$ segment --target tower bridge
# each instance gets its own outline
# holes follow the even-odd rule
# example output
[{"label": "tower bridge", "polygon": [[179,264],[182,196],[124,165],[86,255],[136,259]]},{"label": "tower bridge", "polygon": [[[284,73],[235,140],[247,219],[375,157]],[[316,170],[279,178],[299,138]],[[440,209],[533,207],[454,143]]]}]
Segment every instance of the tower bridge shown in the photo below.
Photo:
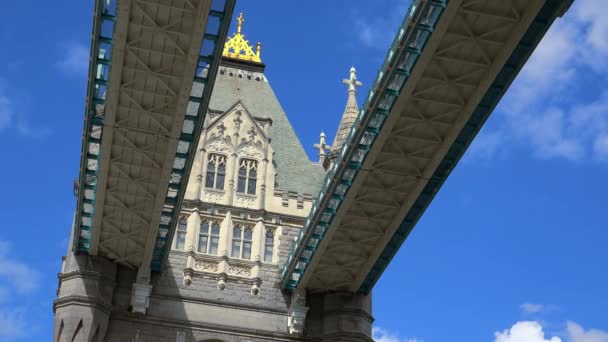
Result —
[{"label": "tower bridge", "polygon": [[236,0],[96,0],[95,7],[80,172],[76,190],[77,204],[70,248],[63,262],[55,311],[54,341],[371,341],[371,289],[554,20],[566,12],[573,0],[413,0],[364,103],[359,109],[355,96],[359,83],[354,67],[344,82],[348,87],[348,101],[333,144],[328,146],[322,133],[317,163],[309,161],[264,74],[260,43],[251,46],[243,33],[244,15],[237,17],[237,31],[226,41]]}]

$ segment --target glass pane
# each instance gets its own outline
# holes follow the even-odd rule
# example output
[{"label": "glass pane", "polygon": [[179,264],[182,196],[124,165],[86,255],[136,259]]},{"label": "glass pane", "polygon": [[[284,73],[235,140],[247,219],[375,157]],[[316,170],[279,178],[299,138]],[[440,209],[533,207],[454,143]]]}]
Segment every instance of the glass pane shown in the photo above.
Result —
[{"label": "glass pane", "polygon": [[178,230],[181,231],[186,231],[187,229],[187,223],[183,221],[180,221],[178,226]]},{"label": "glass pane", "polygon": [[273,234],[267,233],[265,239],[265,243],[268,244],[273,244],[274,238]]},{"label": "glass pane", "polygon": [[236,226],[234,227],[233,228],[233,238],[235,239],[239,239],[241,238],[241,234],[242,230],[240,226]]},{"label": "glass pane", "polygon": [[220,225],[214,222],[212,225],[212,227],[211,234],[215,236],[219,236],[220,230]]},{"label": "glass pane", "polygon": [[198,252],[203,253],[207,253],[207,249],[208,237],[207,235],[202,235],[202,233],[199,237],[198,248]]},{"label": "glass pane", "polygon": [[273,246],[271,245],[266,245],[265,248],[264,258],[264,262],[272,262]]},{"label": "glass pane", "polygon": [[240,241],[236,240],[233,240],[233,242],[231,254],[232,257],[240,257]]},{"label": "glass pane", "polygon": [[247,193],[250,194],[255,194],[256,190],[256,179],[249,179]]},{"label": "glass pane", "polygon": [[209,254],[216,255],[217,255],[218,251],[219,238],[215,237],[212,237],[211,239],[209,251]]},{"label": "glass pane", "polygon": [[251,169],[249,173],[249,177],[252,178],[257,178],[257,173],[255,169]]},{"label": "glass pane", "polygon": [[239,177],[238,180],[237,188],[237,192],[245,193],[245,178],[241,177]]},{"label": "glass pane", "polygon": [[246,177],[247,171],[246,173],[246,168],[245,166],[241,166],[239,169],[239,176],[241,176]]},{"label": "glass pane", "polygon": [[224,184],[225,176],[224,174],[218,174],[215,188],[221,190],[225,189],[224,188]]},{"label": "glass pane", "polygon": [[200,233],[203,234],[203,233],[208,234],[209,232],[209,223],[206,221],[205,221],[201,223],[200,229]]},{"label": "glass pane", "polygon": [[252,239],[252,229],[245,229],[244,232],[244,239],[247,240],[251,241]]},{"label": "glass pane", "polygon": [[245,259],[250,259],[251,257],[251,243],[249,242],[244,242],[243,245],[243,253],[242,258]]},{"label": "glass pane", "polygon": [[185,249],[185,240],[186,234],[187,233],[179,231],[177,235],[176,245],[176,249],[183,250]]},{"label": "glass pane", "polygon": [[207,172],[206,177],[205,183],[205,187],[209,188],[213,188],[214,176],[216,175],[212,172]]}]

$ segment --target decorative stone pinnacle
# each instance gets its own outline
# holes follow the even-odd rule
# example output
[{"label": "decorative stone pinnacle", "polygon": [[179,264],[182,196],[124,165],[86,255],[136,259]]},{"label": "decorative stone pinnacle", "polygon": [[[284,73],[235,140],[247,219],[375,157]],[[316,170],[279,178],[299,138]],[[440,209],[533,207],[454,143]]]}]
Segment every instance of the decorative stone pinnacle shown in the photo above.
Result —
[{"label": "decorative stone pinnacle", "polygon": [[325,134],[323,131],[320,134],[320,139],[318,144],[314,144],[313,147],[319,151],[318,155],[319,163],[323,164],[326,158],[326,149],[329,147],[326,145]]},{"label": "decorative stone pinnacle", "polygon": [[348,86],[348,92],[356,92],[356,87],[358,87],[363,86],[361,82],[357,80],[356,73],[357,72],[354,66],[351,66],[350,70],[349,71],[350,75],[349,79],[344,79],[342,82]]}]

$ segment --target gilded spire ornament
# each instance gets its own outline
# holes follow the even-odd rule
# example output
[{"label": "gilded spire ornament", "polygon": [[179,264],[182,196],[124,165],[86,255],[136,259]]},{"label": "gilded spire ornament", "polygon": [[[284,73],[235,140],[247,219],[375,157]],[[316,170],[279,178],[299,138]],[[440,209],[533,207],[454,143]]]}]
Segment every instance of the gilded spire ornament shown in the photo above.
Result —
[{"label": "gilded spire ornament", "polygon": [[242,31],[243,24],[245,20],[242,11],[237,19],[237,31],[227,41],[224,46],[222,56],[242,60],[261,63],[260,52],[261,54],[261,43],[257,42],[255,53],[252,47],[246,39]]}]

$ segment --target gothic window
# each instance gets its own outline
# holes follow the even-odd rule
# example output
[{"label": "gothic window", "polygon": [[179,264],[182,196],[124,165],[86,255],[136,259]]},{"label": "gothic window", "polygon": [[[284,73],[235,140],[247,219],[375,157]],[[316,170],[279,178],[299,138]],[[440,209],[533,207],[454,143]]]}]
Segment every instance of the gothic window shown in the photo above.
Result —
[{"label": "gothic window", "polygon": [[217,222],[213,221],[204,220],[200,226],[198,244],[198,252],[203,253],[214,255],[218,254],[219,237],[220,233],[220,227]]},{"label": "gothic window", "polygon": [[265,235],[264,248],[264,262],[266,262],[270,263],[273,261],[274,247],[274,230],[270,229],[266,229]]},{"label": "gothic window", "polygon": [[214,154],[209,154],[207,161],[207,171],[205,181],[205,187],[210,188],[222,190],[224,189],[224,184],[226,173],[226,156],[222,155]]},{"label": "gothic window", "polygon": [[187,229],[187,222],[184,218],[180,218],[178,225],[176,234],[175,239],[175,248],[179,250],[184,250],[185,248],[185,244]]},{"label": "gothic window", "polygon": [[243,226],[238,224],[233,227],[232,247],[231,256],[232,257],[244,259],[251,259],[251,249],[252,245],[253,231],[252,227],[248,226]]},{"label": "gothic window", "polygon": [[241,159],[239,164],[238,179],[237,188],[237,192],[251,194],[256,194],[257,174],[257,168],[258,164],[257,161],[252,160],[248,159]]}]

